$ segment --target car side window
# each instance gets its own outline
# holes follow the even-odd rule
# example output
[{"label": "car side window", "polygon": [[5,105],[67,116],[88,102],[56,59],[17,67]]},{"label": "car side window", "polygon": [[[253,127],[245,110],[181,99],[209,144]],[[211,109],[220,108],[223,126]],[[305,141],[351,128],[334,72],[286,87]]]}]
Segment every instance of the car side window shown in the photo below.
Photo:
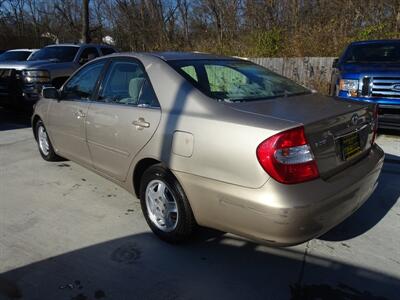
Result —
[{"label": "car side window", "polygon": [[98,50],[94,47],[88,47],[83,50],[80,56],[79,63],[80,64],[82,65],[99,56]]},{"label": "car side window", "polygon": [[104,66],[106,62],[104,59],[99,61],[95,62],[88,65],[79,70],[64,86],[62,92],[62,99],[69,100],[86,100],[90,99],[96,87],[97,82]]},{"label": "car side window", "polygon": [[146,79],[143,84],[142,89],[140,94],[139,99],[138,105],[154,107],[160,107],[160,106],[154,91],[148,79]]},{"label": "car side window", "polygon": [[122,61],[114,61],[110,66],[105,78],[99,97],[98,101],[102,102],[120,104],[135,106],[140,104],[154,106],[159,106],[153,90],[142,68],[138,63],[131,61],[132,62]]},{"label": "car side window", "polygon": [[181,68],[182,72],[183,71],[192,78],[194,79],[192,80],[198,81],[198,79],[196,71],[194,66],[190,65],[182,67]]}]

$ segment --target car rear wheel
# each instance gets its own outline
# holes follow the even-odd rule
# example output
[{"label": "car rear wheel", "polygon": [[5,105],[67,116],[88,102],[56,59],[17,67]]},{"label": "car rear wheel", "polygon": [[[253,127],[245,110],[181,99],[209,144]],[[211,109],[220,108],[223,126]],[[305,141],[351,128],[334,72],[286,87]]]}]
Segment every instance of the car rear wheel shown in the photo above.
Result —
[{"label": "car rear wheel", "polygon": [[157,236],[166,241],[172,243],[180,242],[189,238],[195,228],[196,224],[191,208],[186,196],[181,186],[173,174],[167,169],[159,165],[155,165],[146,170],[142,178],[140,192],[140,198],[142,210],[146,220],[150,228]]},{"label": "car rear wheel", "polygon": [[45,127],[42,121],[38,121],[36,125],[36,135],[39,151],[43,159],[47,161],[58,161],[62,159],[61,157],[56,154],[49,138]]}]

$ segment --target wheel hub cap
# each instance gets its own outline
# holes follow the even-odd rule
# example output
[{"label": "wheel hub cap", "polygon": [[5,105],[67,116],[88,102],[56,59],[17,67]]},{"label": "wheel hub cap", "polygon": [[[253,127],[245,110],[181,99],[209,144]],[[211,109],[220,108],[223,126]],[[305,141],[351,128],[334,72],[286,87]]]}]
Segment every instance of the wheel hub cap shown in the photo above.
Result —
[{"label": "wheel hub cap", "polygon": [[169,232],[175,229],[177,225],[178,219],[178,213],[176,201],[174,197],[169,189],[163,181],[157,180],[153,180],[147,185],[146,192],[146,204],[149,217],[152,222],[156,227],[165,232]]},{"label": "wheel hub cap", "polygon": [[47,134],[43,126],[40,126],[38,130],[38,137],[40,150],[41,150],[43,154],[47,156],[49,153],[49,143]]}]

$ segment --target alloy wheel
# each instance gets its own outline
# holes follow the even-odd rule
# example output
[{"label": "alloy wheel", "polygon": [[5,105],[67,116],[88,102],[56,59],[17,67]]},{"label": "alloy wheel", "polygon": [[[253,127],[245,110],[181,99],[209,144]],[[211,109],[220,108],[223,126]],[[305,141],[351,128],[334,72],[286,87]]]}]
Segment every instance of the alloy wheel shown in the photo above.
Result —
[{"label": "alloy wheel", "polygon": [[148,215],[151,221],[156,227],[165,232],[169,232],[173,231],[176,227],[178,223],[178,219],[179,215],[178,212],[177,203],[173,195],[170,190],[164,182],[160,180],[151,180],[147,186],[146,191],[146,203]]}]

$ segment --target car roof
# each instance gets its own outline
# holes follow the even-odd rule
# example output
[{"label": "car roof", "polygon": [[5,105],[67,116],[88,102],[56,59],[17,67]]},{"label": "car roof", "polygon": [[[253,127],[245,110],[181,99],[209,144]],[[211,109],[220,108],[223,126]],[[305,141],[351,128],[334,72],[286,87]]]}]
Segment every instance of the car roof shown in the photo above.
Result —
[{"label": "car roof", "polygon": [[24,51],[33,52],[39,50],[37,49],[12,49],[5,51],[8,52],[13,52]]},{"label": "car roof", "polygon": [[166,61],[183,60],[199,60],[210,59],[229,60],[233,58],[231,57],[218,55],[200,52],[150,52],[146,53],[140,53],[150,55],[157,57]]},{"label": "car roof", "polygon": [[356,41],[351,43],[350,45],[356,45],[371,44],[375,44],[392,43],[400,43],[400,39],[383,39],[381,40],[370,40]]},{"label": "car roof", "polygon": [[143,57],[156,57],[165,61],[191,60],[214,60],[216,59],[221,60],[225,60],[240,59],[235,57],[223,56],[205,53],[199,52],[120,52],[118,53],[114,53],[106,56],[108,57],[112,56],[117,57],[121,57],[121,56],[125,57],[129,56],[134,57],[142,56]]},{"label": "car roof", "polygon": [[113,48],[112,46],[104,44],[91,44],[93,43],[88,44],[76,43],[78,44],[72,43],[63,43],[59,44],[54,44],[48,45],[44,48],[49,47],[65,46],[70,47],[80,47],[84,46],[86,47],[90,46],[95,47],[102,47]]}]

